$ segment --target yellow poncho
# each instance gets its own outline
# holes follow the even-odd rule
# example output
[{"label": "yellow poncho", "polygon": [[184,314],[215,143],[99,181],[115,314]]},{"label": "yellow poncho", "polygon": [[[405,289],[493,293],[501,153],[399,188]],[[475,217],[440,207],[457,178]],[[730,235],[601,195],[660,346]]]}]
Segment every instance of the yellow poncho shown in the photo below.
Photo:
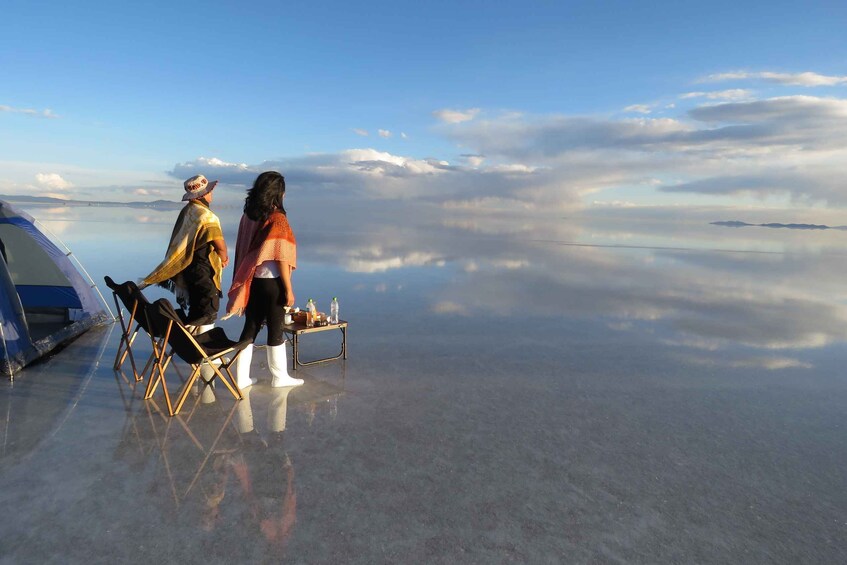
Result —
[{"label": "yellow poncho", "polygon": [[[171,281],[176,292],[184,290],[184,285],[180,279],[180,273],[190,265],[194,257],[195,250],[217,239],[223,239],[223,234],[218,217],[211,211],[205,203],[199,200],[192,200],[182,209],[174,227],[165,258],[153,271],[142,280],[143,284],[148,285]],[[214,271],[214,283],[217,289],[221,291],[221,281],[223,266],[220,258],[214,248],[209,252],[209,259]]]}]

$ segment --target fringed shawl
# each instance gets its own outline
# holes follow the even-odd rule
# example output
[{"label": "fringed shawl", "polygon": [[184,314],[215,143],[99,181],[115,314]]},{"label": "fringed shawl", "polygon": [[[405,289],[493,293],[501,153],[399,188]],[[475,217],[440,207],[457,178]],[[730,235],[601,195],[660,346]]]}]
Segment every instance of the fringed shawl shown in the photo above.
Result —
[{"label": "fringed shawl", "polygon": [[[176,221],[164,260],[148,275],[141,282],[147,285],[160,284],[175,292],[184,291],[184,285],[179,274],[192,263],[196,249],[217,239],[223,239],[223,234],[218,217],[203,203],[197,200],[191,200],[181,211]],[[223,267],[221,260],[213,248],[209,255],[209,259],[214,272],[213,280],[217,289],[221,290],[221,279]]]},{"label": "fringed shawl", "polygon": [[249,299],[250,288],[256,268],[266,261],[274,261],[288,263],[292,269],[296,269],[296,241],[286,215],[277,210],[272,213],[264,223],[253,221],[245,215],[242,216],[237,237],[233,282],[228,294],[227,314],[242,315]]}]

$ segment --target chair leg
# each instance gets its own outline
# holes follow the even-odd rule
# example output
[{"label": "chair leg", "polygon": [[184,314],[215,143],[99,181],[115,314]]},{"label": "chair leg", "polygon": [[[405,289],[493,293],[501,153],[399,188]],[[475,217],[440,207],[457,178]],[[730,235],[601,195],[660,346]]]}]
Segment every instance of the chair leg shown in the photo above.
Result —
[{"label": "chair leg", "polygon": [[136,303],[129,315],[129,320],[125,319],[119,303],[117,294],[113,292],[113,298],[115,302],[122,331],[121,339],[116,354],[114,365],[114,369],[118,370],[125,361],[127,356],[129,356],[136,382],[144,378],[138,374],[137,368],[131,348],[134,341],[141,327],[137,323],[134,331],[132,330],[133,322],[136,321],[136,316],[138,304]]},{"label": "chair leg", "polygon": [[238,400],[243,399],[243,395],[241,391],[238,387],[228,365],[224,367],[226,372],[229,377],[229,380],[226,379],[217,367],[213,367],[219,378],[230,391],[234,397]]},{"label": "chair leg", "polygon": [[201,364],[196,365],[192,365],[192,373],[182,388],[176,401],[174,409],[171,413],[171,417],[177,415],[181,409],[190,391],[193,384],[200,375]]},{"label": "chair leg", "polygon": [[[115,369],[119,369],[126,359],[128,357],[129,357],[135,379],[137,381],[143,380],[144,371],[140,374],[138,373],[136,364],[133,353],[131,348],[138,334],[140,327],[136,327],[136,328],[132,335],[126,342],[126,348],[119,360]],[[120,353],[120,345],[119,347],[119,355]]]}]

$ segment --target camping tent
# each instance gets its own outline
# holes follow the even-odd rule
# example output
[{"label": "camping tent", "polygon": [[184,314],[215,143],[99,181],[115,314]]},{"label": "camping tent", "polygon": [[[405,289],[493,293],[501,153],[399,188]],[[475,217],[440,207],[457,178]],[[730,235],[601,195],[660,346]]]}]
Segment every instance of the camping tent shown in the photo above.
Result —
[{"label": "camping tent", "polygon": [[113,322],[104,302],[95,295],[94,285],[85,280],[70,261],[68,254],[64,253],[39,230],[30,216],[14,209],[6,202],[0,200],[0,344],[0,373],[11,377],[24,366],[93,327]]}]

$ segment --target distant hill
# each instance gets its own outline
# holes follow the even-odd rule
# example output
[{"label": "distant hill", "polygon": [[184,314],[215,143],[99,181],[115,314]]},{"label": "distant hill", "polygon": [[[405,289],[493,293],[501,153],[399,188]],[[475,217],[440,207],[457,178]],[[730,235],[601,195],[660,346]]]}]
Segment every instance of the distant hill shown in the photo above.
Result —
[{"label": "distant hill", "polygon": [[757,227],[778,228],[802,230],[827,230],[831,229],[838,230],[847,230],[847,226],[832,226],[812,224],[789,223],[791,224],[774,223],[753,224],[741,221],[734,220],[732,221],[716,221],[709,224],[735,228],[744,227]]},{"label": "distant hill", "polygon": [[0,195],[0,200],[5,200],[10,202],[72,206],[124,207],[143,208],[152,208],[165,210],[176,209],[180,209],[184,206],[184,202],[176,202],[164,200],[158,200],[145,202],[141,201],[127,202],[67,200],[58,198],[20,195]]},{"label": "distant hill", "polygon": [[50,197],[43,197],[19,195],[0,195],[0,200],[4,200],[12,202],[40,203],[61,204],[67,203],[68,201],[61,199]]}]

